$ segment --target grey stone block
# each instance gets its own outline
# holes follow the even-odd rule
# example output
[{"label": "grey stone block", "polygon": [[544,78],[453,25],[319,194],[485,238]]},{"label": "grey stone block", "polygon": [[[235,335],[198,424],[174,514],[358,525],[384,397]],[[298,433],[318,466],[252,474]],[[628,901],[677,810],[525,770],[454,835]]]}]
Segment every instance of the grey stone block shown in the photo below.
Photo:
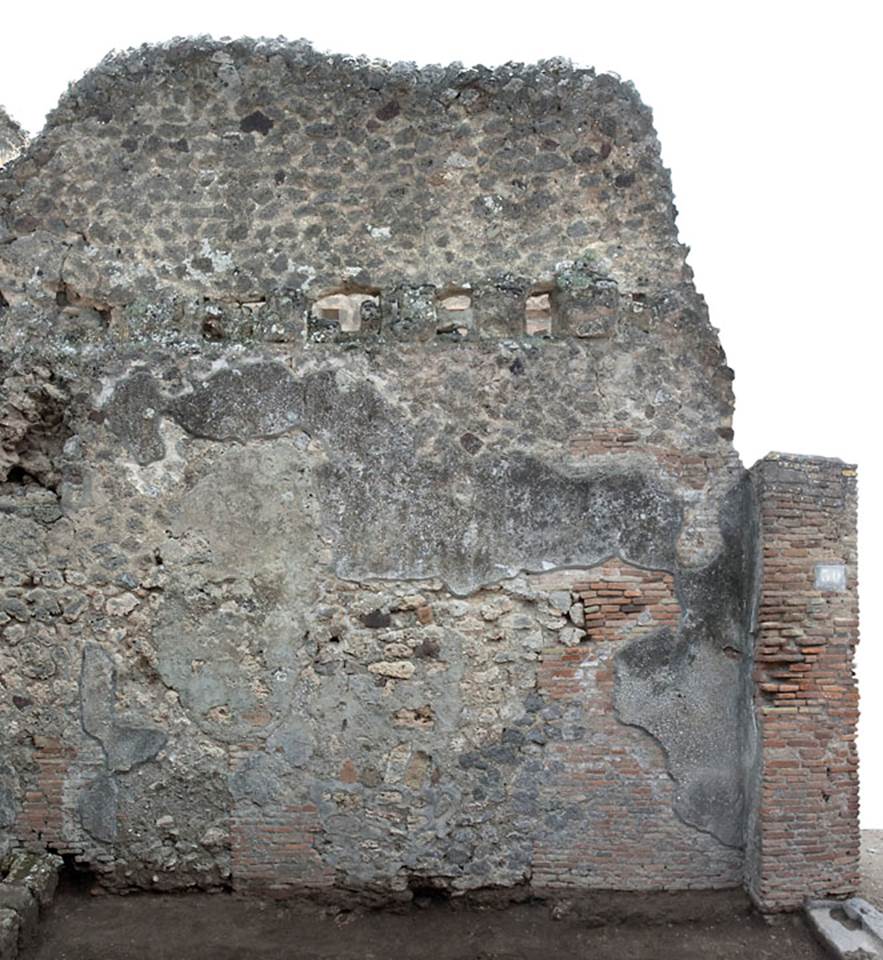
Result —
[{"label": "grey stone block", "polygon": [[811,928],[834,956],[846,960],[876,960],[883,957],[883,914],[860,897],[844,901],[834,900],[811,901],[806,906],[806,914]]},{"label": "grey stone block", "polygon": [[61,858],[53,854],[39,854],[22,851],[14,856],[5,882],[26,887],[36,899],[41,909],[45,909],[51,902],[57,888],[59,872],[63,862]]},{"label": "grey stone block", "polygon": [[6,911],[13,911],[18,917],[20,923],[18,936],[19,944],[24,945],[28,943],[35,934],[39,920],[39,905],[37,900],[26,886],[5,881],[0,886],[0,916]]},{"label": "grey stone block", "polygon": [[15,960],[18,954],[19,942],[21,930],[21,921],[17,913],[11,909],[0,907],[0,960]]}]

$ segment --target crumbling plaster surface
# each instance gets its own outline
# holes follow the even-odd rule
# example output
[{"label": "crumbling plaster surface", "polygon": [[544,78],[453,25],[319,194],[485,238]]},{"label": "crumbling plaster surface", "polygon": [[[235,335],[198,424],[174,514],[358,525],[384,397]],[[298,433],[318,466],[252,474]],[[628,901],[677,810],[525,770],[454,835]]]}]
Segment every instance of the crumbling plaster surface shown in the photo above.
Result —
[{"label": "crumbling plaster surface", "polygon": [[[654,830],[659,864],[625,876],[585,863],[560,882],[636,889],[739,884],[742,870],[744,757],[750,752],[746,593],[752,501],[731,441],[732,377],[677,242],[670,188],[647,111],[630,85],[555,61],[531,67],[423,69],[322,56],[303,44],[187,41],[113,57],[72,87],[30,148],[0,174],[0,576],[0,723],[0,847],[39,843],[74,851],[115,886],[349,887],[387,897],[427,883],[455,890],[530,882],[540,849],[565,847],[574,830],[591,835],[601,811],[544,789],[556,741],[616,752],[619,732],[654,798],[620,797],[632,837]],[[580,693],[562,707],[542,686],[541,666],[568,648],[592,643],[587,627],[543,578],[571,570],[577,579],[610,559],[671,577],[680,617],[617,641],[612,727],[591,728],[592,668],[577,670]],[[315,324],[308,305],[330,289],[380,290],[379,324],[351,337]],[[553,288],[561,325],[555,337],[524,337],[517,329],[527,291]],[[453,288],[471,290],[475,327],[462,339],[437,323],[435,296]],[[53,807],[40,750],[61,743],[57,822],[39,812]]]}]

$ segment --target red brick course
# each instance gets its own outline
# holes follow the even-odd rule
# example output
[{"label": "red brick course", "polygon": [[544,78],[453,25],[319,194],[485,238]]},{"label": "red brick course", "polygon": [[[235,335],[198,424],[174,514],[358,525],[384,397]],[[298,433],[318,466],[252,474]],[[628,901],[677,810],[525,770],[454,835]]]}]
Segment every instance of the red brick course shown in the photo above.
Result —
[{"label": "red brick course", "polygon": [[[331,886],[335,873],[324,864],[315,844],[322,831],[317,806],[309,802],[294,804],[272,800],[261,805],[248,800],[238,800],[234,806],[231,828],[231,866],[234,889],[251,894],[278,897],[291,896],[303,891]],[[233,762],[237,763],[248,756],[248,748],[234,752]]]},{"label": "red brick course", "polygon": [[670,573],[642,570],[614,561],[576,576],[568,586],[586,606],[587,640],[576,646],[555,646],[544,650],[539,670],[539,692],[572,716],[571,724],[576,730],[563,730],[562,739],[547,744],[545,786],[551,804],[572,801],[573,818],[567,830],[534,844],[533,883],[539,887],[572,887],[630,890],[667,890],[737,886],[741,880],[742,852],[720,844],[716,839],[683,823],[672,810],[676,785],[669,774],[663,749],[646,731],[619,722],[614,703],[615,655],[622,644],[665,626],[675,627],[681,614]]},{"label": "red brick course", "polygon": [[61,852],[67,852],[63,824],[63,802],[64,784],[74,751],[55,738],[35,736],[33,759],[36,769],[35,780],[25,793],[21,810],[16,826],[16,835],[25,848],[37,851],[51,849]]},{"label": "red brick course", "polygon": [[[755,834],[748,855],[748,887],[764,910],[797,908],[806,897],[849,895],[855,891],[858,879],[858,763],[855,743],[859,699],[852,661],[858,638],[855,469],[839,461],[771,455],[752,469],[759,498],[762,566],[755,649],[755,707],[760,735]],[[846,568],[846,591],[836,593],[816,587],[816,564],[843,564]]]}]

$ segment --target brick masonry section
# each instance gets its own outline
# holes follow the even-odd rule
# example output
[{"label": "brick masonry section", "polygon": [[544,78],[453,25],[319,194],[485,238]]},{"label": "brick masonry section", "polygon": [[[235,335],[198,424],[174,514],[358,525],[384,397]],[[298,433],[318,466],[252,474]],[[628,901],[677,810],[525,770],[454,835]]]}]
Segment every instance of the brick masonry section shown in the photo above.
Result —
[{"label": "brick masonry section", "polygon": [[616,654],[628,642],[665,627],[676,628],[681,615],[672,576],[666,572],[643,570],[615,561],[561,580],[556,589],[568,589],[584,609],[586,637],[579,645],[550,647],[543,651],[539,674],[539,693],[558,709],[561,719],[560,739],[549,743],[544,780],[547,808],[558,810],[544,838],[534,847],[533,882],[535,886],[644,890],[728,887],[739,885],[742,853],[684,824],[673,811],[674,784],[661,746],[644,730],[623,724],[617,717],[614,696]]},{"label": "brick masonry section", "polygon": [[[335,874],[322,863],[316,844],[322,830],[316,805],[310,802],[293,803],[267,798],[260,804],[238,797],[234,805],[231,834],[231,865],[234,889],[238,892],[284,899],[304,891],[330,886]],[[236,765],[248,762],[250,748],[233,749],[231,760]]]},{"label": "brick masonry section", "polygon": [[[805,898],[853,894],[857,884],[859,847],[857,734],[858,696],[853,663],[858,636],[856,525],[856,470],[838,460],[772,454],[753,467],[760,517],[761,582],[756,620],[755,705],[760,737],[756,790],[757,815],[748,855],[748,887],[764,910],[797,908]],[[846,583],[839,589],[835,581],[842,565]],[[825,571],[834,578],[825,583]]]},{"label": "brick masonry section", "polygon": [[34,762],[36,769],[35,780],[26,792],[17,827],[17,833],[24,847],[36,851],[51,849],[57,851],[67,851],[63,825],[63,798],[64,784],[73,751],[56,738],[34,736]]}]

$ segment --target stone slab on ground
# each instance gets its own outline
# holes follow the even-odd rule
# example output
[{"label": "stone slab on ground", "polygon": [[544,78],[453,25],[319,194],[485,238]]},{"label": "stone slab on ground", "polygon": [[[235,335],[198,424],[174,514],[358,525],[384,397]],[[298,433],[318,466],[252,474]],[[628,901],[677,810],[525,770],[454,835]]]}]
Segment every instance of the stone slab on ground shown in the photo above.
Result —
[{"label": "stone slab on ground", "polygon": [[811,927],[833,955],[844,960],[883,960],[883,914],[865,900],[857,897],[845,901],[827,900],[807,903],[806,912]]}]

